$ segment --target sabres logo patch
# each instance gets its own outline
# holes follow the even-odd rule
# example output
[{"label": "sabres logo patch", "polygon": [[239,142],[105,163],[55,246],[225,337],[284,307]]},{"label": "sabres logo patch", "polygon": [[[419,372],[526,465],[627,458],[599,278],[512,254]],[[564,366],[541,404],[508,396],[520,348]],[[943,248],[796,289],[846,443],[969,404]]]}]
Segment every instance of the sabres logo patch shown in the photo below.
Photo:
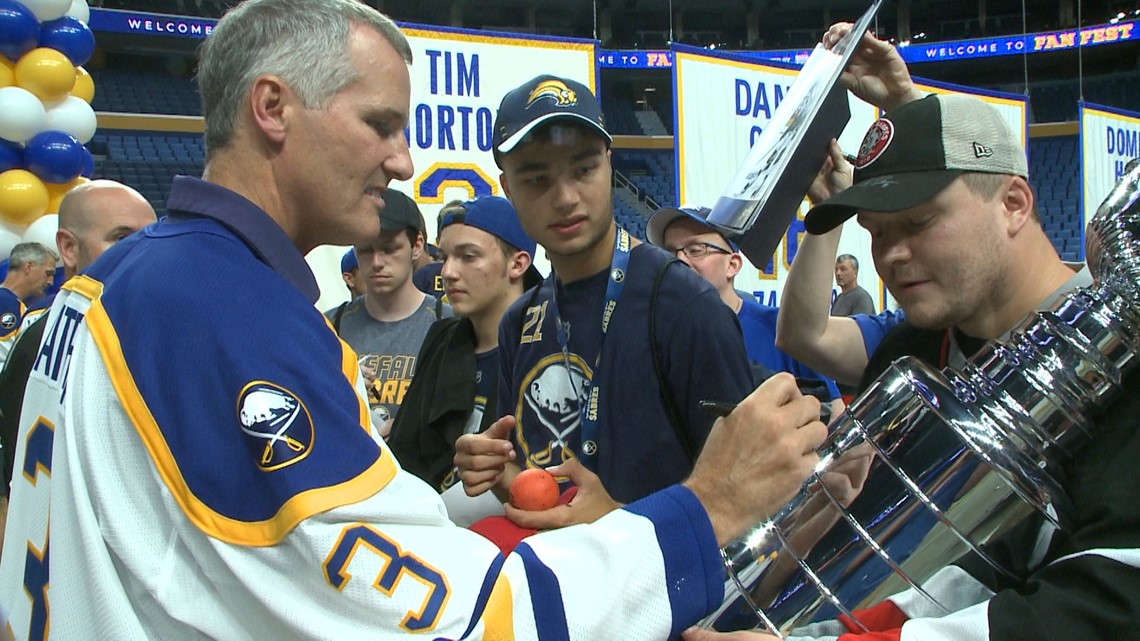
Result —
[{"label": "sabres logo patch", "polygon": [[0,315],[0,328],[7,330],[15,328],[18,320],[16,314],[9,312]]},{"label": "sabres logo patch", "polygon": [[237,402],[238,418],[243,432],[253,439],[258,456],[258,465],[264,471],[278,470],[304,459],[309,453],[313,444],[314,430],[312,419],[307,409],[297,396],[283,387],[264,381],[255,381],[246,385],[239,395]]},{"label": "sabres logo patch", "polygon": [[556,105],[560,107],[572,107],[578,103],[576,93],[572,90],[563,82],[556,80],[548,80],[541,83],[532,90],[528,97],[527,109],[543,98],[553,100]]}]

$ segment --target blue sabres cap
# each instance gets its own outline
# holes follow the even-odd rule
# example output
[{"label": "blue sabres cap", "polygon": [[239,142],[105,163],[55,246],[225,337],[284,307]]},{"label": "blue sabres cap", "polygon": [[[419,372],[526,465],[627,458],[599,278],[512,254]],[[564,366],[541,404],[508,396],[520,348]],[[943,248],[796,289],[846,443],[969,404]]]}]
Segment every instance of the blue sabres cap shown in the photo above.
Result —
[{"label": "blue sabres cap", "polygon": [[342,273],[348,274],[354,269],[358,268],[358,264],[354,249],[350,248],[344,254],[341,259],[341,263]]},{"label": "blue sabres cap", "polygon": [[[527,235],[522,227],[515,209],[508,199],[494,196],[486,196],[464,202],[462,212],[457,211],[444,215],[440,222],[440,231],[453,224],[462,224],[482,230],[500,239],[509,245],[530,255],[533,260],[537,247],[536,242]],[[524,278],[524,286],[528,289],[542,280],[542,276],[532,264]]]},{"label": "blue sabres cap", "polygon": [[710,231],[721,235],[734,253],[739,251],[737,245],[721,231],[707,222],[707,217],[711,212],[710,208],[694,205],[683,205],[679,207],[667,207],[657,210],[650,218],[646,226],[646,236],[649,242],[660,247],[664,247],[664,235],[667,228],[676,221],[683,218],[688,218],[699,223]]},{"label": "blue sabres cap", "polygon": [[539,125],[557,119],[577,120],[595,129],[608,143],[612,143],[612,138],[606,129],[602,110],[591,90],[586,86],[576,81],[551,75],[540,75],[506,93],[499,107],[493,128],[494,134],[493,144],[496,151],[504,154],[509,153]]}]

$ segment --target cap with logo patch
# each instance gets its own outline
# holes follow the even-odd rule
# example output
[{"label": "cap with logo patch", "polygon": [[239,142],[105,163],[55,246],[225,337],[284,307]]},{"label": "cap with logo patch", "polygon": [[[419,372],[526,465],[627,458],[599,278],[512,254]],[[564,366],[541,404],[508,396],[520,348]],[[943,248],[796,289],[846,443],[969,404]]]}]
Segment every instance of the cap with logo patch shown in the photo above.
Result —
[{"label": "cap with logo patch", "polygon": [[508,92],[504,97],[499,107],[493,128],[494,134],[493,145],[496,151],[504,154],[509,153],[529,134],[541,124],[558,119],[570,119],[579,121],[595,129],[609,144],[613,141],[605,126],[605,120],[600,106],[591,90],[586,86],[576,81],[551,75],[540,75]]},{"label": "cap with logo patch", "polygon": [[804,220],[806,230],[813,234],[827,233],[860,211],[897,212],[919,205],[933,198],[959,176],[968,172],[988,173],[1028,177],[1027,159],[1020,137],[1015,134],[996,108],[974,97],[959,95],[931,95],[902,106],[872,124],[862,142],[854,166],[854,185],[810,209]]},{"label": "cap with logo patch", "polygon": [[653,213],[646,226],[646,237],[650,243],[660,247],[664,247],[664,236],[668,227],[678,220],[686,218],[690,219],[705,227],[711,232],[719,234],[727,243],[734,253],[739,251],[737,245],[721,231],[715,228],[706,221],[712,209],[695,205],[683,205],[679,207],[668,207],[662,208]]}]

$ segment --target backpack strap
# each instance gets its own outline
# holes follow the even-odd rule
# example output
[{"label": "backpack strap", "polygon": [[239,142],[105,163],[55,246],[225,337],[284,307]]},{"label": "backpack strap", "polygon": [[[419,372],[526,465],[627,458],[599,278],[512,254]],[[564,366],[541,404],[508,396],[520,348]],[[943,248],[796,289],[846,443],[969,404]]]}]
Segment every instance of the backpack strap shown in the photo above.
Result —
[{"label": "backpack strap", "polygon": [[658,269],[651,292],[649,307],[649,328],[650,348],[653,365],[659,386],[659,390],[667,412],[670,424],[683,450],[691,465],[695,463],[697,455],[696,449],[684,429],[684,422],[676,399],[663,367],[658,349],[658,344],[656,336],[656,311],[659,292],[666,272],[671,265],[680,261],[676,258],[670,258]]},{"label": "backpack strap", "polygon": [[346,301],[339,306],[334,316],[332,324],[335,332],[339,335],[339,331],[342,318],[344,313],[347,306],[351,301]]},{"label": "backpack strap", "polygon": [[442,319],[442,305],[443,307],[442,297],[435,297],[435,316],[437,320]]}]

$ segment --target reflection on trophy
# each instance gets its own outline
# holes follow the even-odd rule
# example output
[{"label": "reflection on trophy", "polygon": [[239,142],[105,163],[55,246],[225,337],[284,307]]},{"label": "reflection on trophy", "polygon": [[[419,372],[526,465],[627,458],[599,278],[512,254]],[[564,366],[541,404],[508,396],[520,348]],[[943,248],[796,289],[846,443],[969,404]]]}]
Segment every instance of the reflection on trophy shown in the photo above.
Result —
[{"label": "reflection on trophy", "polygon": [[703,623],[721,630],[764,627],[776,635],[811,622],[846,615],[861,626],[853,612],[910,587],[937,609],[950,610],[920,588],[936,571],[970,551],[1001,573],[1009,573],[982,547],[1033,514],[1059,527],[1066,523],[1066,497],[1047,471],[1083,444],[1093,426],[1088,417],[1120,393],[1121,379],[1135,367],[1140,349],[1140,167],[1135,159],[1087,227],[1086,254],[1096,284],[1074,291],[1016,326],[1007,340],[989,342],[961,368],[938,371],[910,357],[896,361],[833,423],[830,437],[820,450],[821,462],[799,494],[776,515],[722,550],[728,574],[725,603]]}]

